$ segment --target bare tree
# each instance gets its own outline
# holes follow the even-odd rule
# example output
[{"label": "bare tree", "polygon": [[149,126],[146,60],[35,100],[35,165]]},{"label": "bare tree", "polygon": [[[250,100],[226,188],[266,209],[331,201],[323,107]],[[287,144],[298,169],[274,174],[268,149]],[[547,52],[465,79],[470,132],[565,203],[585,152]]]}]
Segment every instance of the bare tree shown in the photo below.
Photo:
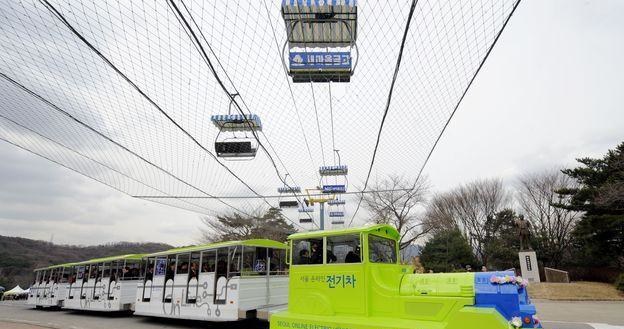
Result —
[{"label": "bare tree", "polygon": [[403,177],[394,175],[390,175],[385,178],[375,183],[372,188],[375,192],[365,194],[363,199],[364,205],[372,215],[370,221],[376,223],[390,224],[397,228],[401,236],[399,241],[401,250],[411,244],[420,237],[428,233],[430,229],[422,220],[422,216],[420,216],[416,213],[419,206],[422,206],[429,188],[427,180],[423,179],[413,183]]},{"label": "bare tree", "polygon": [[200,227],[201,237],[201,242],[213,242],[239,240],[258,238],[264,238],[279,241],[285,241],[288,236],[296,231],[292,225],[286,222],[286,218],[281,214],[281,209],[275,208],[270,208],[267,210],[261,208],[250,212],[250,216],[238,213],[233,213],[218,215],[214,217],[203,217],[201,220],[205,227]]},{"label": "bare tree", "polygon": [[435,229],[445,230],[457,226],[466,236],[477,257],[483,264],[487,265],[486,245],[496,234],[500,228],[501,222],[495,214],[508,205],[510,198],[500,179],[488,179],[484,180],[478,180],[458,187],[448,192],[436,195],[429,204],[426,217],[426,223]]},{"label": "bare tree", "polygon": [[454,202],[452,193],[441,193],[433,196],[427,205],[426,213],[424,221],[434,234],[443,231],[448,231],[459,228],[457,221],[456,223],[455,212],[453,206],[453,202]]},{"label": "bare tree", "polygon": [[558,266],[566,251],[571,245],[571,233],[577,220],[580,216],[580,212],[574,211],[555,206],[566,203],[565,197],[555,191],[563,189],[573,189],[577,187],[577,183],[559,170],[554,169],[522,176],[519,180],[518,189],[518,201],[527,218],[531,222],[533,232],[539,243],[544,255],[550,263],[549,265]]}]

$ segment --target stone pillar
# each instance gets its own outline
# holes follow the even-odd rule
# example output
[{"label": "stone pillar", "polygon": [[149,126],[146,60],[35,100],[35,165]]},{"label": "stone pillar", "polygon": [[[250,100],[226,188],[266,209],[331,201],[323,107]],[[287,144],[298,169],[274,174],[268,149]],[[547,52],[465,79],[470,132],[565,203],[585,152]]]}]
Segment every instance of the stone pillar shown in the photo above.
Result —
[{"label": "stone pillar", "polygon": [[538,264],[536,254],[534,251],[519,251],[519,257],[521,272],[522,277],[530,282],[541,282],[540,278]]}]

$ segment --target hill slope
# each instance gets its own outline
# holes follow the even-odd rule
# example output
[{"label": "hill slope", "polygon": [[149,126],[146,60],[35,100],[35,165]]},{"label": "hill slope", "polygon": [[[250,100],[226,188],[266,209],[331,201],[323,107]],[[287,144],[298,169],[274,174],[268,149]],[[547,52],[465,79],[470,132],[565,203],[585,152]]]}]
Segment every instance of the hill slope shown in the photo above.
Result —
[{"label": "hill slope", "polygon": [[142,243],[122,242],[93,246],[54,245],[48,242],[15,237],[0,236],[0,286],[10,289],[17,284],[24,288],[28,287],[32,278],[32,269],[55,264],[79,261],[100,257],[136,253],[149,253],[169,249],[173,246],[160,243]]}]

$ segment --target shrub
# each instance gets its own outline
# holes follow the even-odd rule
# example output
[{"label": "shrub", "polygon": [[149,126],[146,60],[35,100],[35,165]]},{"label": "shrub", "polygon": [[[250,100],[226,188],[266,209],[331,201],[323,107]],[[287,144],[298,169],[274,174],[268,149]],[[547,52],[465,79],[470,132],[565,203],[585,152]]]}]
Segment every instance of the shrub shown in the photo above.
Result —
[{"label": "shrub", "polygon": [[615,286],[618,290],[623,291],[624,291],[624,273],[622,273],[616,278],[615,285]]}]

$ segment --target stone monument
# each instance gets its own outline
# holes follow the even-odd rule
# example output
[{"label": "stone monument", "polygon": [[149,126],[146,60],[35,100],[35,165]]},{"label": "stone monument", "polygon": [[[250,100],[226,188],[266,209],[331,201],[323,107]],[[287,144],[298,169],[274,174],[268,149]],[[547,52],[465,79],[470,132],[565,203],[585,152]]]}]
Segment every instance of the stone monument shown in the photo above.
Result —
[{"label": "stone monument", "polygon": [[522,277],[530,282],[541,282],[540,278],[538,264],[536,254],[532,249],[530,245],[530,223],[526,220],[522,214],[516,219],[514,221],[514,226],[516,227],[520,241],[519,259]]}]

